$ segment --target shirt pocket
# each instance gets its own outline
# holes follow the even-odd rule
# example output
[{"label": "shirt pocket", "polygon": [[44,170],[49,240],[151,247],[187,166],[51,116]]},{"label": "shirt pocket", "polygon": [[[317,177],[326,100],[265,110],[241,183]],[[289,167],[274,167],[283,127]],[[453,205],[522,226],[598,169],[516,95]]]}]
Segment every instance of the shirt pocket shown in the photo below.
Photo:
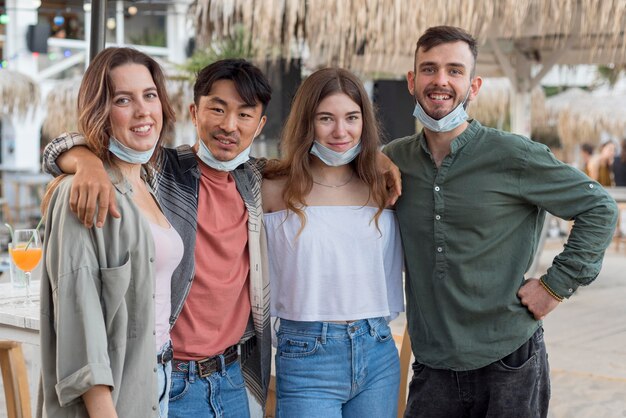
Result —
[{"label": "shirt pocket", "polygon": [[101,295],[105,324],[106,330],[109,337],[109,344],[116,346],[125,345],[126,338],[137,338],[136,319],[133,314],[135,301],[134,280],[132,280],[131,258],[128,252],[124,258],[126,260],[120,267],[100,268],[100,274],[102,286]]}]

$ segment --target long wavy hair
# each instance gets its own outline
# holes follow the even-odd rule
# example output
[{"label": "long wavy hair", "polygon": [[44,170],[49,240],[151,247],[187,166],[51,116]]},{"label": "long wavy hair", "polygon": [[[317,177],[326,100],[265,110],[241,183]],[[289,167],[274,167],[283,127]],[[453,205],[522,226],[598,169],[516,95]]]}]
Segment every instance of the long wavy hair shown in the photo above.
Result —
[{"label": "long wavy hair", "polygon": [[[159,64],[152,58],[146,54],[132,48],[120,47],[112,47],[101,50],[90,64],[83,77],[79,88],[77,104],[78,114],[78,130],[85,138],[87,147],[99,158],[104,162],[111,166],[112,156],[108,149],[109,139],[112,134],[111,120],[110,116],[115,92],[115,88],[111,75],[112,70],[120,66],[128,64],[135,64],[142,65],[147,68],[151,75],[156,87],[162,109],[163,119],[162,129],[154,152],[148,164],[146,172],[149,176],[153,172],[151,166],[160,156],[162,142],[174,135],[175,113],[169,101],[166,89],[166,81],[165,76]],[[42,211],[44,215],[52,194],[62,178],[59,178],[49,184],[42,202]]]},{"label": "long wavy hair", "polygon": [[369,187],[370,197],[378,209],[374,217],[377,227],[379,218],[385,206],[387,194],[382,173],[377,169],[376,158],[380,141],[380,131],[373,107],[359,78],[348,70],[337,68],[326,68],[315,72],[305,79],[295,94],[288,118],[282,130],[280,142],[281,159],[269,161],[264,172],[265,177],[270,178],[286,177],[286,183],[283,192],[283,199],[287,208],[298,216],[301,222],[301,230],[306,226],[306,216],[303,209],[306,205],[305,198],[310,192],[313,186],[311,167],[312,156],[310,150],[315,139],[314,120],[317,109],[322,100],[329,96],[341,93],[345,94],[361,108],[362,117],[361,152],[351,164],[357,176]]},{"label": "long wavy hair", "polygon": [[161,102],[163,117],[163,124],[161,134],[157,142],[157,146],[151,158],[149,163],[156,161],[160,153],[160,146],[164,139],[169,138],[174,133],[175,114],[167,96],[165,77],[161,68],[155,60],[146,54],[132,48],[114,47],[105,49],[98,54],[90,64],[84,75],[79,89],[77,102],[78,110],[78,130],[85,136],[89,149],[105,162],[111,163],[111,154],[108,150],[109,140],[112,132],[110,116],[115,88],[111,75],[112,70],[122,65],[133,64],[143,65],[148,69],[156,86],[158,95]]}]

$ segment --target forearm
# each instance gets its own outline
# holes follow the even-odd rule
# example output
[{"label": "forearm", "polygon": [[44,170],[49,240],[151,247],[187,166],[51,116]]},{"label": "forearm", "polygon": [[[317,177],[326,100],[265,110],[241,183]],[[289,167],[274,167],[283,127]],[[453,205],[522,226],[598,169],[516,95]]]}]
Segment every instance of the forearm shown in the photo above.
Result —
[{"label": "forearm", "polygon": [[96,385],[83,394],[82,397],[90,418],[117,418],[117,413],[114,407],[110,389],[108,386],[100,385]]},{"label": "forearm", "polygon": [[611,199],[604,199],[595,207],[575,217],[575,221],[564,249],[554,260],[543,279],[549,288],[561,297],[568,298],[579,286],[589,284],[596,278],[600,271],[605,251],[611,241],[616,224],[618,211],[615,202]]},{"label": "forearm", "polygon": [[84,146],[76,146],[59,155],[56,160],[56,164],[61,171],[66,174],[76,174],[82,167],[90,170],[96,167],[103,168],[103,162],[90,150]]},{"label": "forearm", "polygon": [[44,149],[42,161],[42,170],[47,173],[57,176],[63,174],[63,172],[57,164],[57,158],[65,153],[69,150],[78,145],[85,145],[86,142],[83,136],[77,133],[64,133],[50,142]]}]

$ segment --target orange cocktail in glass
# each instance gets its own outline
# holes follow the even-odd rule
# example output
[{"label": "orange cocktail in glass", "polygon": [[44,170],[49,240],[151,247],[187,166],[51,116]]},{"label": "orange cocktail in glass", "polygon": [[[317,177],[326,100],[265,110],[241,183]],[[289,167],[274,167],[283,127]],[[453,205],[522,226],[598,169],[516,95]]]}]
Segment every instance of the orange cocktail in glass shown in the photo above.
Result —
[{"label": "orange cocktail in glass", "polygon": [[38,264],[42,256],[42,246],[37,229],[17,229],[13,235],[13,241],[9,247],[9,252],[16,266],[21,270],[25,272],[26,284],[26,304],[32,304],[30,293],[30,284],[31,272]]}]

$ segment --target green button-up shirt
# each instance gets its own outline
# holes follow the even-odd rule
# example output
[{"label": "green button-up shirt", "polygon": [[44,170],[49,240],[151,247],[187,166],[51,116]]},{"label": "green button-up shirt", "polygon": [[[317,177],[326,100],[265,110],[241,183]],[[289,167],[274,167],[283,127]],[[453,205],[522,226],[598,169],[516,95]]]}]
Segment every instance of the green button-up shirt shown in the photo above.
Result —
[{"label": "green button-up shirt", "polygon": [[543,277],[547,285],[558,294],[567,298],[581,285],[589,284],[599,273],[604,252],[610,242],[616,224],[617,210],[615,202],[601,186],[576,169],[558,161],[546,146],[520,136],[482,126],[478,121],[472,121],[464,132],[452,141],[450,153],[437,169],[431,156],[423,133],[399,139],[388,145],[384,151],[402,171],[403,194],[397,204],[397,213],[405,252],[407,315],[413,350],[417,361],[434,368],[468,370],[483,367],[511,353],[524,343],[540,325],[520,302],[517,293],[534,258],[546,211],[564,219],[575,220],[568,242]]}]

